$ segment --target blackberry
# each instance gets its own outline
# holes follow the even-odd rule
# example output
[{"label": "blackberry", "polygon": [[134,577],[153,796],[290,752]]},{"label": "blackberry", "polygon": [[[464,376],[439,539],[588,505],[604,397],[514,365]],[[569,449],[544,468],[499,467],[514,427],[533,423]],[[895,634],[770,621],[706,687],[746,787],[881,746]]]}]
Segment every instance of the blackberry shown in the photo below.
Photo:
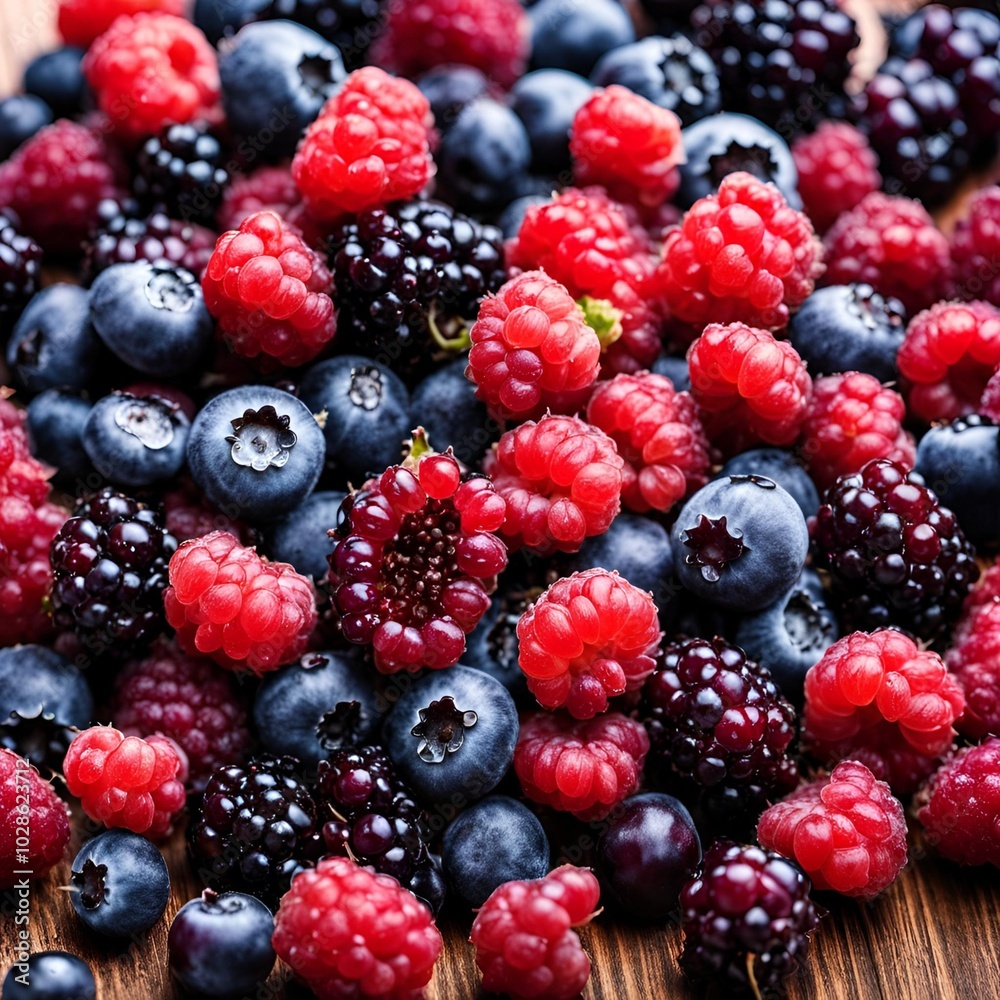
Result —
[{"label": "blackberry", "polygon": [[370,865],[378,871],[392,876],[427,902],[436,914],[444,901],[444,884],[437,861],[428,851],[430,832],[426,817],[408,788],[398,777],[387,755],[378,746],[341,747],[319,764],[316,796],[320,819],[327,819],[322,828],[325,854],[351,857],[362,865]]},{"label": "blackberry", "polygon": [[161,513],[134,499],[106,488],[79,504],[51,542],[50,556],[53,574],[52,602],[54,623],[58,629],[75,631],[87,652],[93,656],[108,655],[127,656],[159,634],[164,625],[162,593],[167,583],[167,564],[176,547],[176,541],[166,530]]},{"label": "blackberry", "polygon": [[318,830],[316,803],[301,774],[301,764],[296,758],[265,755],[251,759],[245,767],[223,766],[211,775],[188,833],[189,847],[200,878],[216,892],[239,891],[253,895],[272,907],[288,888],[294,875],[319,859],[324,852]]},{"label": "blackberry", "polygon": [[885,458],[869,461],[859,472],[838,478],[818,512],[812,531],[813,564],[830,571],[834,592],[841,600],[845,631],[897,627],[928,641],[941,639],[960,612],[964,598],[979,575],[973,546],[968,542],[955,517],[924,484],[921,476]]},{"label": "blackberry", "polygon": [[850,55],[860,42],[854,21],[835,0],[707,0],[691,14],[695,43],[703,45],[718,65],[724,106],[729,111],[742,111],[776,128],[784,134],[812,128],[823,118],[842,116],[847,101],[843,87],[851,71]]},{"label": "blackberry", "polygon": [[463,328],[476,318],[480,300],[505,282],[502,236],[497,228],[482,224],[437,201],[417,200],[367,210],[339,226],[329,239],[338,308],[338,331],[342,347],[384,362],[412,382],[431,369],[432,356],[451,346],[463,345]]},{"label": "blackberry", "polygon": [[42,250],[32,239],[19,231],[20,222],[11,209],[2,209],[0,213],[0,330],[9,330],[37,289],[40,275]]},{"label": "blackberry", "polygon": [[200,222],[211,224],[229,179],[223,148],[218,139],[202,125],[190,124],[171,124],[162,135],[148,138],[136,155],[136,172],[133,182],[133,190],[141,204],[151,209],[161,209],[186,222]]},{"label": "blackberry", "polygon": [[639,712],[649,734],[651,746],[648,761],[655,776],[701,811],[708,825],[732,829],[734,824],[754,822],[768,802],[791,791],[798,782],[798,769],[786,752],[795,734],[795,712],[779,691],[766,668],[747,658],[742,650],[717,637],[710,641],[697,638],[666,644],[658,667],[645,683]]},{"label": "blackberry", "polygon": [[811,933],[817,925],[820,917],[809,895],[812,885],[796,865],[777,854],[755,846],[741,846],[728,840],[716,841],[704,855],[701,874],[686,885],[680,895],[681,919],[685,940],[679,962],[686,975],[695,981],[717,983],[724,979],[732,995],[774,996],[783,994],[785,981],[797,971]]}]

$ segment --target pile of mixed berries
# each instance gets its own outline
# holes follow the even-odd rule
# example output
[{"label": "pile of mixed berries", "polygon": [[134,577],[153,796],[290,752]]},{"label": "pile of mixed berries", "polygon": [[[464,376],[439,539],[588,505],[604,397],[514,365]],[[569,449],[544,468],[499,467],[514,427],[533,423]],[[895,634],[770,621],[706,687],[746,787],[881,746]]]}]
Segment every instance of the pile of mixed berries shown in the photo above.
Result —
[{"label": "pile of mixed berries", "polygon": [[[23,875],[66,882],[56,918],[141,948],[172,896],[164,849],[182,843],[205,892],[179,909],[168,931],[169,968],[185,992],[213,998],[259,996],[277,960],[320,1000],[415,1000],[432,979],[449,924],[465,931],[485,990],[528,1000],[573,1000],[592,973],[579,929],[596,917],[661,922],[663,944],[693,983],[725,983],[726,995],[775,996],[802,970],[811,936],[837,895],[869,901],[894,884],[914,842],[960,864],[1000,866],[1000,563],[1000,351],[1000,187],[981,185],[946,231],[930,215],[993,161],[1000,128],[1000,20],[989,11],[930,5],[884,26],[889,56],[869,80],[858,75],[858,25],[837,0],[586,0],[228,0],[58,0],[60,46],[25,67],[22,92],[0,100],[0,322],[6,361],[0,410],[0,891]],[[9,970],[2,998],[94,998],[92,970],[67,952],[39,952]]]}]

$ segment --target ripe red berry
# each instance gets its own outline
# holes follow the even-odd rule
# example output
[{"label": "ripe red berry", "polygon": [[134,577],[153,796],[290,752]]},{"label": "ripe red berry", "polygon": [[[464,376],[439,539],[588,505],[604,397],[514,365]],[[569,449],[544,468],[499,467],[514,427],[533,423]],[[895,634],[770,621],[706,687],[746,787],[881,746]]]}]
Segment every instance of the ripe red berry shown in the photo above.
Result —
[{"label": "ripe red berry", "polygon": [[225,188],[217,214],[218,227],[222,231],[238,229],[245,219],[261,211],[269,211],[302,229],[303,217],[302,197],[296,185],[289,166],[263,166],[248,174],[236,174]]},{"label": "ripe red berry", "polygon": [[590,976],[591,963],[573,928],[589,923],[598,907],[600,891],[597,879],[591,871],[564,864],[539,880],[508,882],[498,887],[480,909],[472,926],[470,939],[476,950],[476,963],[483,974],[483,988],[489,992],[507,994],[515,1000],[542,998],[546,1000],[573,1000],[585,986]]},{"label": "ripe red berry", "polygon": [[183,17],[185,10],[184,0],[59,0],[58,21],[58,30],[65,44],[85,48],[101,34],[106,31],[119,16],[135,14],[141,11],[159,11]]},{"label": "ripe red berry", "polygon": [[523,545],[534,552],[578,551],[585,538],[605,533],[620,509],[623,461],[611,439],[599,429],[577,417],[546,415],[538,423],[528,422],[504,434],[495,449],[486,454],[482,470],[492,478],[496,490],[506,503],[506,517],[499,531],[512,549]]},{"label": "ripe red berry", "polygon": [[894,630],[879,630],[871,633],[853,632],[832,645],[806,675],[802,741],[811,754],[826,763],[852,757],[867,765],[879,779],[887,781],[896,794],[910,794],[934,769],[936,760],[948,751],[954,739],[954,722],[961,716],[965,703],[959,686],[936,653],[920,649],[908,636]]},{"label": "ripe red berry", "polygon": [[290,966],[296,977],[321,1000],[414,1000],[424,994],[422,988],[429,982],[444,943],[428,908],[393,878],[361,867],[350,859],[337,857],[321,860],[314,869],[300,872],[283,898],[275,916],[273,944],[278,956]]},{"label": "ripe red berry", "polygon": [[769,332],[739,323],[726,325],[712,324],[690,346],[687,356],[691,380],[691,393],[700,410],[702,422],[710,441],[727,452],[739,451],[758,443],[784,446],[792,444],[799,436],[812,392],[812,384],[804,363],[790,343],[776,340]]},{"label": "ripe red berry", "polygon": [[205,655],[229,670],[249,669],[260,676],[302,656],[317,618],[312,582],[287,564],[269,562],[225,531],[217,531],[183,543],[171,557],[168,570],[170,584],[164,592],[164,607],[168,623],[176,631],[179,648],[192,655]]},{"label": "ripe red berry", "polygon": [[974,194],[968,206],[967,216],[958,222],[952,236],[951,254],[955,269],[956,291],[959,298],[966,300],[982,299],[1000,307],[1000,186],[995,185],[981,189]]},{"label": "ripe red berry", "polygon": [[533,801],[573,815],[584,821],[604,819],[626,798],[636,790],[650,742],[643,725],[617,712],[610,712],[586,721],[576,721],[560,713],[535,712],[522,718],[514,759],[514,768],[524,794]]},{"label": "ripe red berry", "polygon": [[555,581],[518,621],[519,665],[528,678],[528,687],[544,709],[566,708],[575,719],[588,719],[606,710],[610,698],[639,688],[655,666],[653,655],[660,638],[657,610],[650,594],[639,590],[615,572],[594,568]]},{"label": "ripe red berry", "polygon": [[94,726],[80,733],[70,745],[63,763],[63,772],[69,792],[80,798],[84,814],[110,828],[124,828],[154,840],[164,838],[170,831],[185,802],[184,782],[188,774],[188,762],[175,743],[167,737],[155,735],[145,739],[129,736],[112,727]]},{"label": "ripe red berry", "polygon": [[802,428],[801,451],[810,474],[819,489],[827,489],[839,476],[857,472],[871,459],[886,458],[912,469],[915,461],[914,439],[902,426],[907,411],[901,396],[869,374],[856,371],[820,377],[813,384],[813,393]]},{"label": "ripe red berry", "polygon": [[790,208],[778,188],[747,173],[738,171],[725,177],[716,193],[697,200],[666,238],[656,285],[673,319],[699,330],[709,323],[741,322],[775,331],[785,326],[791,313],[807,298],[824,269],[822,247],[805,215]]},{"label": "ripe red berry", "polygon": [[654,373],[645,372],[636,375],[620,374],[597,385],[587,407],[587,420],[610,436],[624,459],[622,500],[630,509],[643,513],[650,510],[665,512],[687,494],[706,484],[710,467],[709,444],[690,393],[676,391],[668,378]]},{"label": "ripe red berry", "polygon": [[413,83],[392,77],[377,67],[367,66],[352,73],[324,107],[319,117],[309,126],[292,162],[292,174],[312,214],[325,221],[417,194],[433,176],[434,166],[429,150],[434,124],[428,101]]},{"label": "ripe red berry", "polygon": [[844,760],[830,774],[798,789],[763,813],[757,826],[757,837],[762,846],[798,862],[817,889],[827,889],[866,900],[874,897],[894,881],[907,862],[907,829],[903,807],[884,782],[877,780],[866,766],[856,761]]},{"label": "ripe red berry", "polygon": [[263,356],[287,366],[298,366],[317,356],[332,339],[336,331],[331,275],[323,258],[303,241],[297,230],[287,225],[273,212],[261,212],[244,219],[239,228],[221,235],[201,280],[206,306],[217,321],[223,341],[238,355],[253,358]]}]

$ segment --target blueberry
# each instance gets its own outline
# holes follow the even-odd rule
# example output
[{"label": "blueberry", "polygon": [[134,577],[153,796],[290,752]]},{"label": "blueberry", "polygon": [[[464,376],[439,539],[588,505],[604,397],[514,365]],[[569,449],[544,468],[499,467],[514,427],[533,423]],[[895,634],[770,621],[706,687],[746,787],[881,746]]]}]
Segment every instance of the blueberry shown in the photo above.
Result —
[{"label": "blueberry", "polygon": [[323,433],[307,406],[289,393],[267,386],[248,385],[221,393],[204,405],[193,422],[188,440],[187,461],[193,478],[211,502],[241,518],[271,520],[294,509],[314,489],[323,468],[325,449]]},{"label": "blueberry", "polygon": [[1000,429],[985,418],[973,415],[958,419],[949,424],[931,428],[919,442],[916,457],[916,470],[943,505],[954,513],[965,533],[976,545],[991,545],[1000,540],[1000,465]]},{"label": "blueberry", "polygon": [[345,355],[321,362],[309,369],[300,384],[300,396],[314,414],[326,413],[323,435],[326,442],[326,461],[337,485],[344,486],[349,482],[359,487],[371,474],[378,474],[401,460],[403,444],[409,437],[412,429],[409,394],[403,382],[395,372],[371,359],[357,355]]},{"label": "blueberry", "polygon": [[483,671],[498,680],[509,692],[519,706],[525,708],[537,708],[537,704],[527,687],[527,680],[518,662],[517,622],[528,606],[524,594],[510,588],[493,595],[490,606],[480,620],[473,632],[468,635],[466,649],[462,657],[462,664]]},{"label": "blueberry", "polygon": [[287,515],[269,526],[267,534],[267,550],[271,560],[289,563],[300,573],[318,580],[325,577],[329,569],[327,558],[332,551],[335,542],[327,535],[328,530],[336,526],[339,510],[347,494],[333,491],[319,491],[310,495],[306,500]]},{"label": "blueberry", "polygon": [[246,157],[275,161],[294,154],[299,139],[347,74],[339,50],[317,33],[291,21],[275,20],[247,24],[233,37],[222,41],[219,47],[219,72],[227,121],[238,137],[237,152]]},{"label": "blueberry", "polygon": [[33,455],[55,468],[54,481],[69,491],[80,495],[87,477],[92,471],[91,463],[83,447],[82,438],[83,428],[91,408],[90,402],[75,390],[53,388],[45,390],[29,402],[27,409],[27,426]]},{"label": "blueberry", "polygon": [[377,697],[370,673],[357,654],[332,651],[321,653],[307,653],[299,662],[268,674],[259,687],[253,707],[253,720],[262,746],[271,754],[296,756],[309,767],[327,756],[322,740],[329,747],[345,743],[365,744],[375,738],[385,709]]},{"label": "blueberry", "polygon": [[774,604],[742,619],[735,629],[733,639],[750,657],[767,667],[786,698],[798,707],[802,705],[805,674],[840,636],[837,620],[820,579],[813,571],[806,569],[793,587]]},{"label": "blueberry", "polygon": [[635,41],[635,29],[630,16],[623,5],[613,0],[588,0],[584,3],[561,0],[540,0],[529,11],[532,39],[531,69],[554,68],[572,71],[584,77],[588,76],[598,61],[606,52]]},{"label": "blueberry", "polygon": [[762,609],[777,600],[797,579],[805,563],[809,542],[806,520],[793,497],[772,480],[755,475],[718,478],[694,494],[686,503],[671,530],[671,542],[680,583],[700,598],[727,609],[746,612]]},{"label": "blueberry", "polygon": [[[479,670],[458,666],[446,670],[433,672],[409,686],[399,698],[386,719],[384,730],[386,748],[401,777],[422,800],[432,803],[447,802],[459,808],[487,794],[497,785],[511,764],[518,731],[517,711],[512,697],[499,681]],[[401,686],[410,679],[402,677],[396,680]]]},{"label": "blueberry", "polygon": [[871,374],[881,381],[894,381],[898,375],[896,357],[905,336],[906,318],[904,307],[897,299],[882,296],[866,284],[821,287],[807,298],[790,322],[788,334],[791,342],[814,375],[859,371]]},{"label": "blueberry", "polygon": [[436,128],[443,134],[453,124],[464,107],[480,97],[489,96],[490,83],[481,71],[473,67],[461,65],[449,65],[435,68],[421,76],[416,84],[430,103]]},{"label": "blueberry", "polygon": [[188,418],[176,404],[155,395],[140,398],[127,392],[115,392],[98,401],[90,410],[82,434],[83,447],[98,473],[113,484],[128,488],[149,486],[175,477],[183,466],[190,425]]},{"label": "blueberry", "polygon": [[576,112],[592,96],[594,88],[587,80],[577,74],[557,69],[544,69],[528,73],[515,83],[510,94],[512,108],[524,124],[531,146],[533,171],[553,174],[570,170],[569,133]]},{"label": "blueberry", "polygon": [[269,6],[274,0],[194,0],[193,21],[203,32],[214,46],[225,37],[232,35],[257,14]]},{"label": "blueberry", "polygon": [[672,796],[659,793],[645,793],[628,798],[610,817],[597,843],[597,871],[602,884],[602,903],[613,907],[621,915],[640,920],[663,920],[675,910],[681,888],[695,873],[702,859],[701,842],[690,813],[682,803]]},{"label": "blueberry", "polygon": [[31,299],[15,325],[6,349],[6,361],[18,384],[28,393],[35,394],[55,387],[85,388],[95,374],[100,353],[100,345],[91,323],[90,296],[86,290],[74,285],[58,283],[42,289]]},{"label": "blueberry", "polygon": [[816,515],[820,503],[819,494],[809,474],[793,452],[777,448],[759,448],[740,453],[727,461],[720,471],[717,478],[732,476],[761,476],[774,481],[792,496],[806,518]]},{"label": "blueberry", "polygon": [[478,464],[485,454],[490,443],[499,438],[499,426],[489,418],[484,405],[475,398],[475,387],[465,376],[466,361],[464,357],[439,368],[416,386],[411,399],[411,426],[423,426],[435,451],[443,452],[450,446],[459,460],[469,466]]},{"label": "blueberry", "polygon": [[715,192],[724,177],[735,171],[746,171],[766,181],[774,182],[792,208],[801,209],[802,203],[797,191],[798,175],[787,143],[775,132],[754,118],[741,114],[725,112],[699,120],[681,131],[687,161],[679,166],[681,185],[674,201],[683,208],[687,208],[697,200]]},{"label": "blueberry", "polygon": [[528,209],[534,205],[545,204],[551,201],[551,195],[539,194],[526,194],[510,202],[497,218],[497,225],[501,230],[505,239],[510,239],[517,235]]},{"label": "blueberry", "polygon": [[162,854],[149,840],[127,830],[112,829],[98,835],[86,842],[74,860],[69,881],[73,891],[69,895],[78,916],[92,931],[104,937],[123,938],[144,933],[160,919],[169,900],[170,885],[167,867]]},{"label": "blueberry", "polygon": [[675,389],[679,391],[690,391],[690,374],[686,359],[667,355],[661,355],[652,363],[651,370],[670,379]]},{"label": "blueberry", "polygon": [[444,834],[442,848],[442,866],[450,887],[473,908],[481,906],[499,885],[512,880],[531,880],[543,877],[549,870],[549,845],[543,828],[537,817],[523,804],[507,796],[495,795],[486,798],[468,808],[451,823]]},{"label": "blueberry", "polygon": [[13,965],[3,980],[2,989],[2,1000],[96,1000],[97,992],[94,977],[88,965],[78,957],[62,951],[49,951],[30,954],[26,969],[20,965]]},{"label": "blueberry", "polygon": [[189,901],[178,911],[171,924],[167,941],[170,970],[183,989],[193,994],[218,1000],[236,1000],[253,995],[269,976],[276,958],[271,939],[274,928],[273,916],[266,905],[254,897],[238,892],[218,894],[206,889],[200,898]]},{"label": "blueberry", "polygon": [[5,719],[14,711],[25,717],[32,717],[41,712],[54,717],[60,724],[84,729],[91,725],[94,709],[92,696],[85,677],[76,666],[55,651],[39,645],[20,645],[0,649],[0,720]]},{"label": "blueberry", "polygon": [[116,356],[133,369],[159,377],[174,376],[197,368],[213,339],[213,321],[205,305],[199,280],[185,269],[163,262],[137,261],[112,265],[98,275],[91,288],[91,319],[97,334]]},{"label": "blueberry", "polygon": [[72,118],[83,112],[89,101],[89,90],[82,69],[83,49],[71,46],[65,46],[39,55],[28,63],[24,71],[23,84],[26,93],[35,95],[48,105],[56,118]]},{"label": "blueberry", "polygon": [[0,160],[5,160],[25,141],[30,138],[43,127],[53,122],[54,118],[52,110],[45,101],[35,95],[25,94],[9,96],[0,100]]}]

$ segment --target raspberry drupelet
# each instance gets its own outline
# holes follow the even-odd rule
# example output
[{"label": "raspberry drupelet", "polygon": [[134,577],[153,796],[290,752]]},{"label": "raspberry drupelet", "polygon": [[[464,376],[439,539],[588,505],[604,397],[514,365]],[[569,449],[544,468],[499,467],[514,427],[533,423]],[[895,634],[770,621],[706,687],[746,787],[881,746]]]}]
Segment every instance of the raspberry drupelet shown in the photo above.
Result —
[{"label": "raspberry drupelet", "polygon": [[465,636],[473,630],[487,609],[497,574],[507,565],[506,545],[494,534],[504,521],[506,505],[484,475],[462,475],[458,461],[450,454],[429,453],[420,437],[405,464],[391,467],[346,499],[335,535],[338,544],[329,558],[333,599],[344,637],[352,643],[372,644],[376,668],[383,673],[454,666],[465,649]]},{"label": "raspberry drupelet", "polygon": [[685,214],[679,226],[667,233],[656,284],[673,320],[698,330],[708,324],[741,322],[775,331],[786,326],[790,315],[812,291],[824,269],[822,246],[806,216],[790,207],[778,188],[743,171],[727,175],[716,193],[698,200]]},{"label": "raspberry drupelet", "polygon": [[880,383],[874,376],[856,371],[820,377],[813,384],[813,394],[802,427],[800,449],[811,477],[820,490],[826,489],[840,476],[858,472],[869,460],[884,458],[912,469],[915,461],[915,444],[911,434],[902,428],[907,406],[896,391]]},{"label": "raspberry drupelet", "polygon": [[848,758],[863,762],[878,779],[886,781],[897,795],[911,794],[935,769],[936,761],[951,748],[955,735],[954,724],[963,712],[964,700],[959,684],[947,671],[941,657],[929,650],[922,650],[904,633],[886,629],[870,633],[854,632],[834,643],[806,676],[802,737],[805,747],[815,757],[826,764]]},{"label": "raspberry drupelet", "polygon": [[112,25],[120,15],[130,15],[143,11],[158,11],[178,16],[185,16],[185,0],[58,0],[58,30],[64,42],[68,45],[85,48]]},{"label": "raspberry drupelet", "polygon": [[598,908],[600,889],[597,879],[590,870],[564,865],[538,880],[507,882],[498,887],[480,909],[472,926],[470,940],[476,951],[476,963],[483,974],[483,988],[490,992],[507,994],[515,1000],[544,997],[548,1000],[574,1000],[590,978],[591,963],[574,929],[589,923]]},{"label": "raspberry drupelet", "polygon": [[346,214],[418,194],[435,172],[430,150],[433,134],[433,118],[428,101],[413,83],[392,77],[373,65],[351,73],[304,134],[292,163],[292,175],[311,213],[321,220],[334,220]]},{"label": "raspberry drupelet", "polygon": [[189,655],[206,655],[228,670],[247,669],[260,676],[302,656],[317,617],[312,581],[284,563],[272,563],[258,555],[255,549],[242,546],[232,533],[217,531],[183,543],[171,558],[168,570],[170,583],[163,596],[167,622],[176,630],[178,646]]},{"label": "raspberry drupelet", "polygon": [[609,381],[599,382],[587,406],[586,420],[612,437],[624,461],[622,493],[622,503],[641,514],[651,510],[665,512],[686,495],[706,484],[710,467],[710,445],[700,422],[694,401],[688,392],[677,392],[667,376],[644,372],[635,375],[619,374]]},{"label": "raspberry drupelet", "polygon": [[528,687],[542,707],[550,710],[563,707],[576,719],[589,719],[607,709],[610,698],[639,688],[655,666],[653,656],[660,637],[656,606],[650,594],[638,589],[615,573],[596,567],[555,581],[518,621],[519,664],[527,679]]},{"label": "raspberry drupelet", "polygon": [[154,735],[146,739],[128,736],[111,727],[95,726],[80,733],[70,745],[63,763],[63,774],[70,793],[80,798],[84,814],[109,828],[124,828],[154,840],[162,839],[169,833],[185,802],[184,782],[188,774],[187,758],[173,741],[164,736]]},{"label": "raspberry drupelet", "polygon": [[546,415],[538,423],[527,422],[505,433],[485,458],[482,470],[492,479],[496,490],[506,503],[506,516],[499,532],[511,549],[522,546],[542,554],[554,551],[576,552],[586,538],[604,534],[620,509],[623,462],[612,439],[601,430],[577,417]]},{"label": "raspberry drupelet", "polygon": [[570,132],[570,150],[573,160],[574,179],[578,185],[603,185],[614,199],[655,209],[675,193],[680,183],[677,167],[684,159],[680,120],[674,113],[619,85],[613,85],[599,90],[576,112]]},{"label": "raspberry drupelet", "polygon": [[702,424],[711,442],[730,454],[760,443],[781,446],[793,444],[799,436],[812,392],[812,383],[805,364],[789,342],[776,340],[771,333],[740,323],[726,325],[712,324],[691,344],[687,356],[691,380],[691,393],[700,410]]},{"label": "raspberry drupelet", "polygon": [[336,331],[331,276],[323,257],[306,245],[296,229],[284,223],[278,215],[265,211],[247,217],[239,227],[220,236],[201,280],[206,307],[217,320],[220,336],[233,352],[244,357],[269,359],[287,366],[298,366],[317,356],[332,339]]},{"label": "raspberry drupelet", "polygon": [[582,821],[603,820],[638,787],[644,761],[650,741],[642,725],[617,712],[610,712],[585,721],[574,720],[560,713],[535,712],[522,718],[514,759],[514,768],[524,793],[530,800],[572,814]]},{"label": "raspberry drupelet", "polygon": [[758,824],[757,837],[762,846],[798,863],[808,875],[816,889],[825,889],[865,900],[874,898],[895,880],[907,862],[907,830],[904,810],[885,782],[877,780],[866,766],[856,761],[844,760],[830,774],[800,788],[765,811]]},{"label": "raspberry drupelet", "polygon": [[982,299],[1000,308],[1000,186],[994,185],[975,192],[969,204],[966,217],[958,221],[951,239],[951,254],[955,271],[956,293],[959,298],[967,300]]},{"label": "raspberry drupelet", "polygon": [[912,415],[925,422],[947,421],[976,412],[988,382],[1000,363],[1000,310],[985,301],[966,302],[939,302],[911,319],[897,357],[900,372],[906,381],[908,406]]},{"label": "raspberry drupelet", "polygon": [[600,367],[601,343],[597,333],[587,322],[583,311],[565,287],[542,271],[529,271],[516,276],[483,301],[470,332],[471,347],[465,376],[476,384],[476,395],[496,419],[522,420],[541,415],[548,407],[558,410],[567,399],[572,410],[582,403],[589,388],[596,381]]},{"label": "raspberry drupelet", "polygon": [[275,917],[273,944],[278,955],[320,1000],[344,1000],[347,996],[363,1000],[414,1000],[422,995],[444,943],[428,908],[390,876],[373,872],[346,858],[326,858],[313,869],[300,873],[282,899]]},{"label": "raspberry drupelet", "polygon": [[[965,698],[965,710],[955,726],[964,735],[975,740],[983,739],[987,734],[1000,732],[1000,603],[992,601],[979,607],[967,603],[965,613],[956,627],[950,647],[945,658],[949,670],[962,688]],[[986,586],[985,582],[970,595],[971,599]],[[995,567],[986,573],[995,576]]]}]

